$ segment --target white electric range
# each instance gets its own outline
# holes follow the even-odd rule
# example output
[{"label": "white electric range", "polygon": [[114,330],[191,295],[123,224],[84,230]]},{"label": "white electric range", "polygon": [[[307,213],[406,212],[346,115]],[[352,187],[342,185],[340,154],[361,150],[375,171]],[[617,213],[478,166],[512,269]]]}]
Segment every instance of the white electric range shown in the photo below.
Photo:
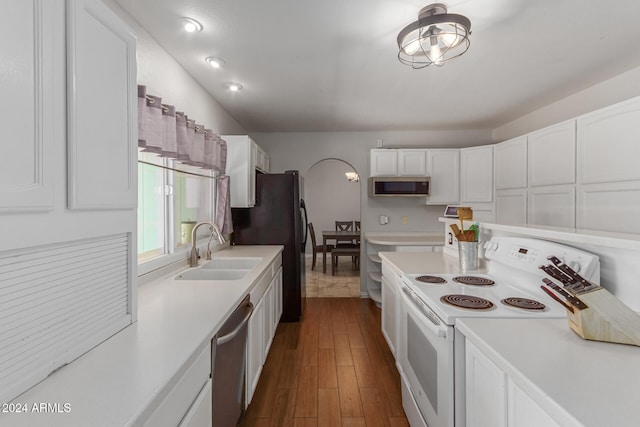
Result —
[{"label": "white electric range", "polygon": [[398,351],[402,381],[403,405],[411,426],[448,427],[464,427],[464,336],[455,333],[455,319],[466,317],[517,318],[566,318],[566,310],[541,288],[543,278],[550,278],[539,266],[551,264],[547,257],[555,256],[589,281],[599,283],[599,257],[568,246],[541,240],[511,237],[494,237],[484,245],[484,256],[488,261],[488,272],[483,274],[468,272],[464,274],[408,274],[403,276],[400,330],[400,345]]}]

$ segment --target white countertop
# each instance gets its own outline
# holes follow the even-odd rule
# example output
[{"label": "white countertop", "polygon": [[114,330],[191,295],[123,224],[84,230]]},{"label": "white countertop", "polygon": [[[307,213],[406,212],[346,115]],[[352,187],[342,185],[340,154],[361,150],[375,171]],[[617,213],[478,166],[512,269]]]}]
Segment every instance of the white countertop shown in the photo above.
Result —
[{"label": "white countertop", "polygon": [[400,232],[367,232],[365,234],[365,238],[368,243],[393,246],[427,245],[428,246],[438,245],[439,246],[444,245],[444,237],[442,232],[430,233],[408,232],[404,233]]},{"label": "white countertop", "polygon": [[571,330],[564,319],[482,319],[466,318],[457,320],[456,327],[531,397],[539,405],[563,425],[570,426],[580,425],[597,427],[608,426],[624,427],[640,425],[640,347],[583,340]]},{"label": "white countertop", "polygon": [[[219,257],[263,257],[262,261],[241,280],[211,282],[195,280],[173,280],[178,270],[138,288],[138,321],[123,330],[68,365],[55,372],[45,380],[15,399],[13,403],[26,403],[30,409],[34,403],[59,403],[61,413],[0,413],[0,425],[25,426],[121,426],[137,424],[139,416],[170,386],[177,380],[177,375],[186,368],[208,343],[228,316],[248,293],[263,271],[282,250],[282,246],[236,246],[213,254]],[[62,406],[69,403],[70,412],[63,413]]]},{"label": "white countertop", "polygon": [[[397,269],[407,274],[457,274],[461,272],[458,258],[447,254],[431,252],[380,252],[379,254],[382,259],[387,261],[394,265]],[[478,271],[479,273],[486,272],[483,261],[481,259],[481,267]]]}]

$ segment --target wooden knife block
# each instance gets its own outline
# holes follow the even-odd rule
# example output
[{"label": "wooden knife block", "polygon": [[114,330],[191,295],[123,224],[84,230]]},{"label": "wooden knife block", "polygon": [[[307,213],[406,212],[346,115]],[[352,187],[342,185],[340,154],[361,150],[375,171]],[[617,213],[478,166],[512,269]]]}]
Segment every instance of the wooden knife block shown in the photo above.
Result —
[{"label": "wooden knife block", "polygon": [[601,287],[595,290],[586,293],[575,295],[589,307],[581,310],[574,307],[574,312],[567,311],[569,327],[584,339],[635,345],[640,347],[640,316],[605,289]]}]

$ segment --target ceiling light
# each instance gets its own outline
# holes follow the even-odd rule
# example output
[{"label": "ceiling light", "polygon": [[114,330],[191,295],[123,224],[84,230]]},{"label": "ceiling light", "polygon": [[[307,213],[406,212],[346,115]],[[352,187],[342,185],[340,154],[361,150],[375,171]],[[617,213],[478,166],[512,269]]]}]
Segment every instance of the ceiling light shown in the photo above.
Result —
[{"label": "ceiling light", "polygon": [[183,17],[178,20],[181,26],[182,25],[184,30],[189,33],[198,32],[202,30],[203,28],[202,24],[195,20],[190,18]]},{"label": "ceiling light", "polygon": [[351,171],[353,172],[345,172],[346,178],[347,176],[348,181],[353,182],[359,182],[360,180],[360,179],[359,175],[355,172]]},{"label": "ceiling light", "polygon": [[469,39],[471,23],[469,19],[461,15],[447,13],[445,4],[435,3],[421,9],[418,16],[418,20],[408,25],[398,34],[397,41],[399,50],[398,58],[403,64],[411,66],[415,69],[423,68],[432,65],[441,66],[446,62],[463,54],[468,50],[470,43]]},{"label": "ceiling light", "polygon": [[208,57],[204,60],[213,68],[218,69],[222,67],[225,63],[224,59],[213,57]]},{"label": "ceiling light", "polygon": [[242,89],[242,85],[238,83],[228,83],[227,87],[228,87],[229,90],[233,92],[237,92],[241,90]]}]

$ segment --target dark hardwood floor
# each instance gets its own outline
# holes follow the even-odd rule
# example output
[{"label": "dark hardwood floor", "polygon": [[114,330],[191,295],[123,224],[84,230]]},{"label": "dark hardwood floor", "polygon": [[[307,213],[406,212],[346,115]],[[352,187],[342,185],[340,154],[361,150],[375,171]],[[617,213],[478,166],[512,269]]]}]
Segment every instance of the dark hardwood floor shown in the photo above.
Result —
[{"label": "dark hardwood floor", "polygon": [[256,426],[319,426],[337,427],[368,426],[408,426],[401,403],[400,380],[393,357],[380,331],[380,310],[370,299],[348,298],[307,298],[303,320],[298,323],[280,323],[267,359],[253,399],[241,423],[241,427]]}]

